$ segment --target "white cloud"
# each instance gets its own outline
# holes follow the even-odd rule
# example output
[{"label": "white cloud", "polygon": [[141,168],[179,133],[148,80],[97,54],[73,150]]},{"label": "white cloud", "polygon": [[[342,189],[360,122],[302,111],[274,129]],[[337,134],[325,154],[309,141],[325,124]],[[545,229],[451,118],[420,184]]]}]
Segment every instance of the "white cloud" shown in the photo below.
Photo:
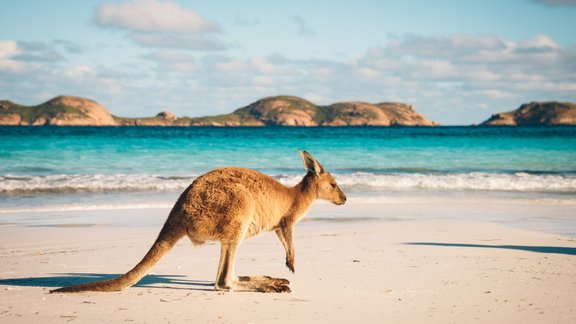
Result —
[{"label": "white cloud", "polygon": [[213,65],[214,69],[219,72],[228,73],[234,73],[245,72],[247,69],[247,65],[246,63],[239,60],[231,59],[225,59],[227,60],[222,60]]},{"label": "white cloud", "polygon": [[163,48],[185,49],[196,50],[223,50],[227,47],[222,42],[216,39],[204,36],[205,35],[162,33],[133,33],[128,37],[136,43],[145,46]]},{"label": "white cloud", "polygon": [[436,60],[424,59],[426,60],[416,61],[415,63],[414,76],[423,78],[428,79],[452,79],[458,76],[459,70],[452,62],[444,60]]},{"label": "white cloud", "polygon": [[18,47],[17,42],[12,40],[4,40],[0,41],[0,60],[6,60],[11,58],[21,53],[21,51]]},{"label": "white cloud", "polygon": [[[319,67],[313,67],[308,70],[308,74],[313,77],[318,78],[328,78],[334,76],[334,70],[330,68],[321,66],[317,66]],[[368,71],[368,73],[372,72],[373,71]]]},{"label": "white cloud", "polygon": [[253,80],[254,85],[259,86],[268,86],[276,84],[276,79],[271,76],[259,75],[257,75],[252,77],[252,82]]},{"label": "white cloud", "polygon": [[226,45],[214,35],[220,32],[220,27],[217,23],[208,21],[194,11],[183,7],[176,3],[170,1],[150,0],[134,0],[118,3],[107,3],[99,5],[94,12],[94,20],[100,27],[121,29],[127,32],[129,39],[140,45],[164,48],[174,48],[194,50],[221,50],[226,49]]},{"label": "white cloud", "polygon": [[[362,67],[357,69],[357,74],[362,77],[367,78],[374,79],[382,76],[381,72],[378,71],[372,68],[366,67]],[[324,75],[327,76],[332,74],[334,73],[327,73],[326,69],[324,69]],[[315,74],[319,76],[322,74]]]},{"label": "white cloud", "polygon": [[22,51],[17,57],[19,60],[27,62],[52,62],[63,61],[64,57],[57,51],[56,47],[53,43],[39,42],[41,41],[29,42],[19,41],[18,46]]},{"label": "white cloud", "polygon": [[143,59],[149,60],[156,63],[157,67],[156,71],[161,74],[165,74],[171,72],[186,74],[193,72],[197,69],[197,64],[195,59],[190,55],[186,53],[181,51],[167,50],[161,50],[142,56]]},{"label": "white cloud", "polygon": [[425,57],[433,57],[438,58],[443,57],[453,59],[457,57],[467,56],[480,53],[487,51],[497,51],[505,49],[506,44],[496,37],[488,35],[481,36],[469,35],[454,35],[450,37],[438,37],[410,36],[404,39],[393,41],[387,47],[387,51],[392,54],[401,55],[411,55]]},{"label": "white cloud", "polygon": [[166,50],[160,50],[143,56],[143,58],[151,60],[155,60],[165,62],[189,62],[194,61],[194,58],[186,53],[180,51]]},{"label": "white cloud", "polygon": [[[417,109],[432,118],[445,123],[467,123],[480,122],[495,111],[510,110],[527,101],[544,99],[576,101],[576,97],[570,90],[576,88],[576,46],[562,46],[546,35],[536,35],[530,39],[519,41],[503,40],[493,36],[455,35],[450,37],[436,37],[410,36],[404,39],[398,39],[386,45],[369,49],[363,55],[352,61],[308,60],[295,60],[282,63],[287,67],[304,73],[294,73],[290,84],[278,84],[288,87],[295,86],[297,94],[310,93],[304,89],[313,87],[315,96],[336,101],[345,99],[372,101],[398,100],[414,104]],[[452,110],[450,116],[445,113]]]},{"label": "white cloud", "polygon": [[[506,80],[514,73],[523,72],[530,74],[552,75],[562,70],[569,71],[576,53],[576,47],[562,47],[549,37],[545,35],[536,35],[532,38],[517,42],[503,41],[497,38],[489,36],[457,36],[441,38],[410,37],[404,41],[395,41],[385,47],[370,49],[359,61],[360,66],[366,66],[389,73],[400,73],[405,76],[410,75],[416,76],[426,79],[451,79],[455,77],[463,81],[491,81],[499,79]],[[570,77],[569,73],[561,73],[565,77]],[[478,79],[473,74],[479,74]]]},{"label": "white cloud", "polygon": [[503,99],[508,99],[514,97],[511,93],[497,89],[487,89],[483,91],[483,94],[487,97],[491,99],[498,99],[496,100]]},{"label": "white cloud", "polygon": [[84,52],[88,49],[86,47],[76,44],[76,43],[65,40],[59,39],[53,40],[53,44],[57,47],[62,48],[68,52],[69,53],[75,54],[79,54]]},{"label": "white cloud", "polygon": [[17,42],[12,40],[2,40],[0,43],[0,71],[15,73],[22,71],[25,67],[25,63],[15,60],[15,58],[22,53],[18,46]]},{"label": "white cloud", "polygon": [[89,74],[93,71],[92,67],[91,67],[87,65],[73,65],[69,67],[68,67],[63,71],[63,75],[64,75],[71,78],[76,78],[83,77]]},{"label": "white cloud", "polygon": [[108,3],[102,4],[95,9],[95,20],[97,24],[103,27],[112,27],[141,32],[174,32],[185,33],[212,32],[219,29],[217,24],[207,21],[194,11],[180,7],[178,4],[169,1],[147,0],[134,0],[120,3]]},{"label": "white cloud", "polygon": [[274,64],[270,62],[265,58],[260,57],[256,57],[249,60],[253,68],[260,73],[268,74],[273,73],[277,71],[277,69]]},{"label": "white cloud", "polygon": [[553,39],[545,35],[541,34],[538,34],[533,37],[524,41],[518,43],[518,48],[531,49],[548,49],[553,50],[561,48]]},{"label": "white cloud", "polygon": [[71,42],[65,42],[58,40],[50,42],[38,41],[28,41],[0,40],[0,69],[14,73],[22,73],[40,69],[45,66],[64,62],[66,60],[62,52],[77,53],[76,51],[80,48]]},{"label": "white cloud", "polygon": [[461,80],[467,80],[471,82],[481,82],[486,83],[496,81],[501,79],[500,75],[497,71],[493,71],[484,66],[478,66],[474,67],[470,67],[465,69],[461,69]]}]

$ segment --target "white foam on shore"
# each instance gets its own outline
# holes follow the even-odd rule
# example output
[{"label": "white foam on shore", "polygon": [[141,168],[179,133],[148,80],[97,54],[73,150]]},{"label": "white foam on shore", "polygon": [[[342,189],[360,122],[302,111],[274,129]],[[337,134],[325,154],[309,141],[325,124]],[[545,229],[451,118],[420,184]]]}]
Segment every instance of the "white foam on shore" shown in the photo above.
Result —
[{"label": "white foam on shore", "polygon": [[88,204],[84,205],[80,204],[58,205],[52,205],[23,208],[8,208],[0,209],[0,214],[32,213],[43,213],[64,212],[87,211],[121,210],[130,210],[153,209],[169,209],[173,207],[173,202],[171,203],[162,203],[148,204],[144,203],[126,204]]},{"label": "white foam on shore", "polygon": [[[379,210],[377,206],[403,205],[408,206],[425,203],[433,205],[459,203],[476,204],[480,203],[497,204],[504,202],[508,204],[524,204],[528,201],[534,205],[576,206],[576,199],[568,196],[544,196],[537,194],[526,197],[515,194],[502,196],[482,193],[477,195],[471,192],[463,195],[459,194],[454,195],[431,192],[415,195],[409,193],[401,194],[396,194],[388,192],[377,195],[350,195],[345,207],[334,208],[329,202],[320,200],[316,203],[314,209],[321,210],[325,209],[329,212],[338,214],[341,210],[351,214],[364,213],[372,208]],[[58,203],[52,203],[47,201],[43,204],[36,206],[0,208],[0,215],[35,213],[47,213],[97,211],[132,210],[171,209],[176,200],[166,197],[155,202],[143,202],[143,198],[135,198],[128,196],[122,196],[117,203],[80,202],[68,203],[64,202]]]},{"label": "white foam on shore", "polygon": [[[356,192],[390,191],[399,190],[472,190],[495,191],[541,192],[576,192],[576,175],[518,173],[491,173],[481,172],[459,173],[400,173],[378,174],[363,172],[357,172],[348,174],[334,174],[342,188],[347,191]],[[14,194],[25,193],[99,192],[118,191],[180,191],[187,187],[196,177],[170,177],[144,174],[86,175],[62,175],[36,176],[0,176],[0,193],[7,193]],[[276,179],[287,185],[294,185],[300,181],[303,174],[294,175],[275,175]]]},{"label": "white foam on shore", "polygon": [[[536,192],[576,192],[576,176],[549,174],[531,174],[522,172],[514,173],[486,173],[482,172],[462,173],[434,173],[430,174],[424,173],[408,173],[378,174],[359,172],[345,175],[334,175],[342,188],[358,192],[380,190],[388,191],[401,190],[441,190],[445,191],[460,190],[505,191]],[[280,179],[286,183],[295,184],[301,178],[296,176],[287,176]]]},{"label": "white foam on shore", "polygon": [[0,177],[0,192],[12,193],[27,192],[95,192],[118,191],[172,191],[184,189],[192,182],[195,177],[167,177],[155,175],[139,174],[119,174],[111,175],[95,174],[97,175],[59,174],[61,175],[37,176],[4,176]]}]

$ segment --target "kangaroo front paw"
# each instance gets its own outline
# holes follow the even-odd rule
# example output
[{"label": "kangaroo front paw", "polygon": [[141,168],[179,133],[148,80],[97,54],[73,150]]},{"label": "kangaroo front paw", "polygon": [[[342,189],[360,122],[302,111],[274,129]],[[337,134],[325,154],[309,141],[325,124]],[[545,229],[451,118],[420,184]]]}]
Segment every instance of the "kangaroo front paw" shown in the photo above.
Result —
[{"label": "kangaroo front paw", "polygon": [[294,260],[289,260],[291,259],[286,258],[286,265],[291,272],[294,273],[295,271],[294,264]]}]

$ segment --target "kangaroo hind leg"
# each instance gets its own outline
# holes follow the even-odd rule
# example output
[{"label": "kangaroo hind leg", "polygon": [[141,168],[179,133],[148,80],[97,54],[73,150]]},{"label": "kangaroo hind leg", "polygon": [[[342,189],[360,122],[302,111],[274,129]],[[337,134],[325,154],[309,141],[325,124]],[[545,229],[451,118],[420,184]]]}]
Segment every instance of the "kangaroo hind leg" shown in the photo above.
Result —
[{"label": "kangaroo hind leg", "polygon": [[238,247],[240,242],[221,242],[221,252],[220,259],[215,285],[215,290],[226,290],[224,291],[236,290],[234,284],[237,279],[234,272],[235,266],[234,266],[236,254]]},{"label": "kangaroo hind leg", "polygon": [[249,291],[269,293],[291,293],[290,285],[290,281],[286,279],[282,278],[275,278],[267,276],[239,276],[237,284],[241,287],[241,291]]}]

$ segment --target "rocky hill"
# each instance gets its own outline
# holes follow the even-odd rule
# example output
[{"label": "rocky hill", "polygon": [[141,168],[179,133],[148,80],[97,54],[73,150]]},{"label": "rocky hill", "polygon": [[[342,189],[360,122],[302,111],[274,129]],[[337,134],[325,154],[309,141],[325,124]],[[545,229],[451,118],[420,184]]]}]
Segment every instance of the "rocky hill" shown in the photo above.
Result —
[{"label": "rocky hill", "polygon": [[230,114],[208,117],[196,118],[191,120],[191,125],[240,126],[361,126],[365,125],[374,126],[432,126],[436,124],[415,111],[411,106],[400,103],[388,103],[372,104],[361,102],[352,102],[338,103],[327,106],[318,106],[301,98],[289,96],[278,96],[265,98],[237,110]]},{"label": "rocky hill", "polygon": [[91,100],[68,96],[61,96],[36,106],[22,106],[9,101],[0,101],[0,125],[26,125],[109,126],[365,126],[432,126],[437,125],[414,110],[411,106],[400,103],[385,103],[373,104],[362,102],[350,102],[338,103],[327,106],[318,106],[301,98],[289,96],[270,97],[262,99],[228,114],[195,118],[183,117],[179,118],[169,112],[162,112],[154,117],[140,118],[128,118],[113,116],[106,108]]},{"label": "rocky hill", "polygon": [[0,125],[48,125],[71,126],[109,126],[118,125],[106,108],[91,100],[77,97],[67,96],[59,96],[45,103],[35,106],[24,106],[8,101],[0,101]]},{"label": "rocky hill", "polygon": [[488,120],[484,121],[481,125],[486,126],[526,126],[549,125],[576,125],[576,104],[571,103],[551,102],[533,102],[521,105],[519,108],[513,111],[500,113],[492,115]]}]

